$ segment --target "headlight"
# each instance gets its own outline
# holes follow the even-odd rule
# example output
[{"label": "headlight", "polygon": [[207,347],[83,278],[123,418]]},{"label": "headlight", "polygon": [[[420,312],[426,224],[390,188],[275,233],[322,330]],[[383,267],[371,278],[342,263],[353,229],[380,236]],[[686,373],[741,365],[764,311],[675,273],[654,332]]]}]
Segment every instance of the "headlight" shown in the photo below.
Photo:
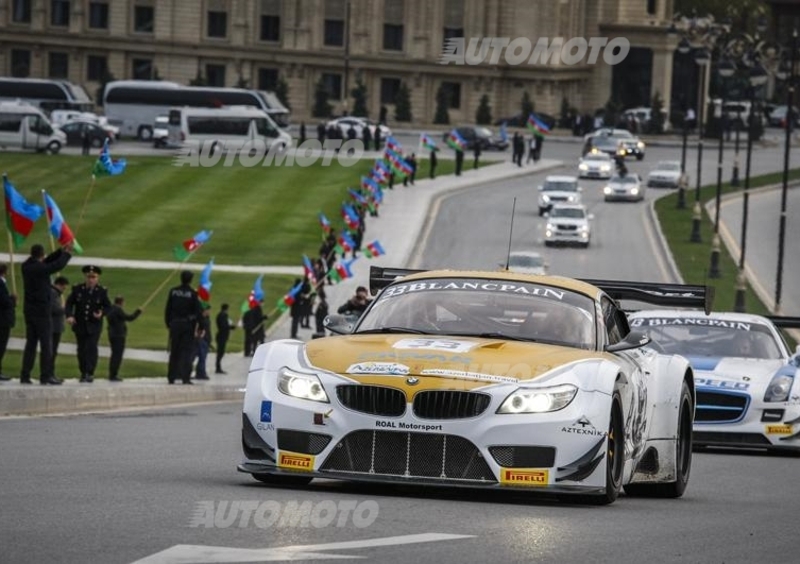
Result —
[{"label": "headlight", "polygon": [[583,163],[579,164],[579,169],[583,171],[585,171],[589,169],[588,165]]},{"label": "headlight", "polygon": [[780,402],[787,401],[793,382],[793,376],[784,374],[779,374],[774,376],[767,389],[764,399],[765,402]]},{"label": "headlight", "polygon": [[325,403],[329,403],[328,398],[317,376],[310,374],[300,373],[285,367],[278,370],[278,387],[281,392],[292,397]]},{"label": "headlight", "polygon": [[576,198],[576,196],[568,196],[567,199],[568,202],[574,202]]},{"label": "headlight", "polygon": [[579,231],[583,233],[587,233],[589,231],[589,227],[585,225],[584,226],[580,226]]},{"label": "headlight", "polygon": [[605,186],[603,190],[604,194],[611,194],[612,192],[612,188],[609,186]]},{"label": "headlight", "polygon": [[549,202],[550,198],[548,195],[542,195],[542,201],[546,203]]},{"label": "headlight", "polygon": [[601,167],[601,171],[606,172],[612,171],[611,170],[611,166],[609,165],[602,165]]},{"label": "headlight", "polygon": [[545,227],[545,230],[549,232],[551,232],[555,230],[555,225],[551,223],[547,223]]},{"label": "headlight", "polygon": [[632,195],[637,195],[639,193],[639,189],[637,188],[632,188],[631,191]]},{"label": "headlight", "polygon": [[578,390],[576,386],[569,384],[564,384],[558,386],[537,389],[527,388],[519,388],[507,397],[496,413],[501,414],[536,413],[542,413],[560,410],[567,406],[575,396]]},{"label": "headlight", "polygon": [[645,143],[641,141],[640,140],[637,144],[637,147],[640,149],[644,149],[645,147]]}]

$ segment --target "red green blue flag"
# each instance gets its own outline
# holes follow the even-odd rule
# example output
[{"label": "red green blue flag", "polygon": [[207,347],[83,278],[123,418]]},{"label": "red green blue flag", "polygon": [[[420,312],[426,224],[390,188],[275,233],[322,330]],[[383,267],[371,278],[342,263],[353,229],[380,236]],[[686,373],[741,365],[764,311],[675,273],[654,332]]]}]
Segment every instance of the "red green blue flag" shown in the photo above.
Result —
[{"label": "red green blue flag", "polygon": [[47,213],[50,225],[50,231],[53,237],[57,239],[60,245],[72,245],[74,250],[77,254],[83,254],[82,248],[76,239],[72,231],[68,225],[56,203],[47,193],[43,191]]},{"label": "red green blue flag", "polygon": [[242,314],[251,309],[258,307],[264,301],[263,280],[263,274],[258,276],[248,297],[243,303],[241,307]]},{"label": "red green blue flag", "polygon": [[420,145],[424,151],[437,151],[438,147],[434,139],[427,134],[422,132],[420,139]]},{"label": "red green blue flag", "polygon": [[307,255],[303,254],[302,259],[305,277],[309,279],[309,280],[313,285],[317,285],[317,280],[315,270],[311,261]]},{"label": "red green blue flag", "polygon": [[328,275],[329,279],[334,283],[337,283],[349,278],[353,278],[353,273],[351,267],[356,258],[349,260],[350,261],[345,260],[338,262],[329,270]]},{"label": "red green blue flag", "polygon": [[376,240],[366,245],[364,253],[367,258],[373,258],[387,254],[378,240]]},{"label": "red green blue flag", "polygon": [[108,138],[106,139],[100,154],[92,169],[92,175],[96,177],[105,176],[115,176],[120,175],[125,171],[127,164],[125,159],[112,159],[110,155]]},{"label": "red green blue flag", "polygon": [[198,296],[202,304],[210,305],[212,284],[211,279],[211,271],[212,273],[214,259],[212,258],[203,270],[200,277],[199,285],[197,290]]},{"label": "red green blue flag", "polygon": [[212,232],[204,230],[199,232],[189,239],[184,241],[180,246],[176,246],[173,250],[174,255],[178,261],[185,261],[204,244],[210,239]]},{"label": "red green blue flag", "polygon": [[448,135],[446,142],[448,146],[452,148],[457,151],[465,151],[467,147],[467,143],[465,139],[460,135],[456,129],[453,129]]},{"label": "red green blue flag", "polygon": [[392,136],[386,137],[386,148],[392,151],[397,152],[402,151],[402,145]]},{"label": "red green blue flag", "polygon": [[297,295],[299,294],[302,289],[303,284],[302,281],[294,285],[282,298],[278,300],[277,305],[278,309],[282,312],[286,311],[288,309],[295,303]]},{"label": "red green blue flag", "polygon": [[341,232],[337,238],[337,244],[335,249],[337,253],[342,254],[353,251],[356,246],[355,242],[350,235],[346,232]]},{"label": "red green blue flag", "polygon": [[358,213],[349,205],[345,203],[342,206],[341,214],[342,212],[342,217],[347,225],[348,229],[355,230],[359,227],[360,223],[360,219]]},{"label": "red green blue flag", "polygon": [[319,222],[324,234],[327,235],[331,230],[331,226],[330,222],[326,216],[320,211],[319,216]]},{"label": "red green blue flag", "polygon": [[35,222],[44,214],[44,209],[40,206],[36,204],[30,203],[22,196],[10,182],[5,174],[3,176],[3,181],[5,196],[5,203],[7,226],[11,235],[15,249],[20,247],[33,229]]},{"label": "red green blue flag", "polygon": [[385,151],[385,157],[388,161],[391,168],[398,174],[402,176],[410,175],[412,171],[411,166],[403,159],[401,155],[387,147]]},{"label": "red green blue flag", "polygon": [[535,135],[538,137],[543,137],[549,134],[550,128],[536,116],[536,115],[532,113],[527,120],[526,125],[533,133]]}]

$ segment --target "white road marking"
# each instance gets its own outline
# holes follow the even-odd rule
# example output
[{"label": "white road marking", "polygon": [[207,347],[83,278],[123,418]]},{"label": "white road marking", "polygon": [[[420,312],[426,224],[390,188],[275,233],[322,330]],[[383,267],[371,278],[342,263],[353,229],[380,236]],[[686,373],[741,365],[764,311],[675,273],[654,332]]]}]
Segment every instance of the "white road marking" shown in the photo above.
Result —
[{"label": "white road marking", "polygon": [[474,535],[461,535],[441,533],[424,533],[418,534],[313,545],[300,545],[261,549],[246,549],[197,545],[177,545],[137,561],[131,564],[223,564],[253,562],[266,562],[343,559],[362,559],[367,557],[336,554],[326,554],[318,551],[327,550],[345,550],[386,546],[395,546],[428,542],[435,542],[474,538]]}]

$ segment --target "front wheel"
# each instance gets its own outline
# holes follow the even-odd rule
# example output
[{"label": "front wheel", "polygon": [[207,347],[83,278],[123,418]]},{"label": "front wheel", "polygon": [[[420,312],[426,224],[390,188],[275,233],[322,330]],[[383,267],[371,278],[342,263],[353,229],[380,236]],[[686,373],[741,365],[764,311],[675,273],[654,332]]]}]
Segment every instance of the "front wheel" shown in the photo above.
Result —
[{"label": "front wheel", "polygon": [[137,136],[140,141],[148,141],[152,140],[153,135],[153,131],[151,127],[147,126],[140,126],[137,132]]},{"label": "front wheel", "polygon": [[642,496],[664,498],[677,498],[682,496],[687,486],[690,474],[692,458],[692,432],[694,420],[694,407],[688,384],[684,381],[682,387],[681,396],[675,452],[676,479],[674,482],[654,484],[650,483],[642,484],[630,484],[624,487],[626,494],[632,496]]},{"label": "front wheel", "polygon": [[312,481],[313,477],[301,476],[278,475],[265,473],[254,473],[251,477],[262,483],[275,486],[303,486],[307,485]]},{"label": "front wheel", "polygon": [[49,154],[57,154],[59,153],[61,148],[61,144],[57,141],[51,141],[47,146],[45,151]]}]

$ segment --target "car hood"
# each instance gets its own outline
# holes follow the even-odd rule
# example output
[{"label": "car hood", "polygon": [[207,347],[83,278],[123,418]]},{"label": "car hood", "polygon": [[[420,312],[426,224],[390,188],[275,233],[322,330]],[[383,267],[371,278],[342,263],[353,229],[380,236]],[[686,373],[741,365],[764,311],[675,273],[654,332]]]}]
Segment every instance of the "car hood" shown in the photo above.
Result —
[{"label": "car hood", "polygon": [[755,387],[762,388],[766,386],[777,372],[788,365],[782,360],[752,359],[738,358],[686,356],[695,371],[697,386],[710,387],[737,390],[746,390]]},{"label": "car hood", "polygon": [[560,225],[566,225],[587,226],[588,223],[585,219],[571,218],[551,217],[547,219],[549,219],[549,223],[554,223]]},{"label": "car hood", "polygon": [[630,190],[634,188],[639,188],[639,183],[625,183],[611,182],[607,185],[615,190],[622,189]]},{"label": "car hood", "polygon": [[306,353],[311,364],[322,369],[347,376],[363,384],[386,384],[386,377],[398,378],[397,386],[403,386],[409,377],[415,377],[414,389],[447,389],[468,390],[492,384],[513,383],[534,380],[553,369],[576,361],[607,358],[603,353],[537,343],[461,337],[425,336],[406,334],[386,335],[351,335],[312,340],[306,344]]},{"label": "car hood", "polygon": [[577,198],[581,197],[579,192],[572,191],[550,190],[546,190],[539,193],[543,196],[554,197],[568,198],[570,197]]},{"label": "car hood", "polygon": [[613,163],[610,161],[585,160],[584,160],[579,161],[579,165],[583,165],[587,166],[591,168],[599,168],[606,167],[613,168]]},{"label": "car hood", "polygon": [[650,172],[648,176],[655,177],[676,178],[680,176],[680,171],[659,170],[655,170]]}]

